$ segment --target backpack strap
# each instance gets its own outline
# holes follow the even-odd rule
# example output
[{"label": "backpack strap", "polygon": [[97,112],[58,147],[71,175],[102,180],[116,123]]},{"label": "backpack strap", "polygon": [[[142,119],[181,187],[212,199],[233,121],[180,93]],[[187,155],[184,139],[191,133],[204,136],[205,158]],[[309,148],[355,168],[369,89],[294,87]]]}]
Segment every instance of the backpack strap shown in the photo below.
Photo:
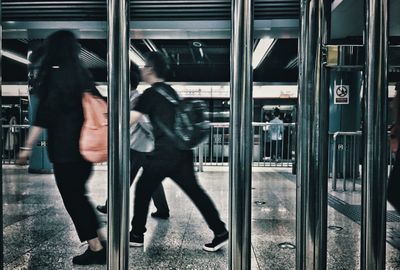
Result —
[{"label": "backpack strap", "polygon": [[156,92],[163,96],[165,98],[171,103],[175,105],[178,105],[180,100],[175,98],[166,92],[164,88],[159,86],[153,86]]},{"label": "backpack strap", "polygon": [[[173,131],[162,122],[159,118],[155,117],[154,119],[156,124],[167,137],[173,142],[174,142],[174,139],[176,136]],[[167,93],[163,87],[155,86],[154,85],[154,89],[161,95],[171,103],[176,106],[178,106],[180,101],[178,98],[178,100],[173,97]]]}]

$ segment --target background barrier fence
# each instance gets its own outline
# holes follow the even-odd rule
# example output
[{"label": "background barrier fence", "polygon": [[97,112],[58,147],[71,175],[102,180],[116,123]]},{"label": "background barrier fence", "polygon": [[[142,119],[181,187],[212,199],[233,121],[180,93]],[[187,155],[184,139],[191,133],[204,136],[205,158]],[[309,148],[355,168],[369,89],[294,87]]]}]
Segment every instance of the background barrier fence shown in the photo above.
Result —
[{"label": "background barrier fence", "polygon": [[[295,123],[284,123],[280,124],[268,123],[253,123],[253,166],[264,167],[290,167],[294,163],[295,143],[296,136],[295,135],[296,127]],[[229,150],[229,123],[212,123],[208,140],[195,149],[195,160],[201,169],[204,166],[228,166]]]},{"label": "background barrier fence", "polygon": [[3,130],[2,135],[3,136],[2,141],[3,146],[2,157],[3,157],[2,162],[4,164],[15,164],[19,149],[24,144],[30,125],[2,125]]},{"label": "background barrier fence", "polygon": [[[295,163],[296,139],[296,123],[290,123],[277,124],[269,123],[255,123],[253,125],[253,166],[258,167],[292,167]],[[361,178],[361,171],[362,149],[361,144],[362,134],[359,130],[358,132],[337,132],[329,134],[329,175],[332,179],[332,190],[338,190],[337,181],[340,178],[342,182],[341,189],[344,191],[348,190],[348,181],[351,181],[352,190],[356,190],[356,182]],[[208,140],[195,149],[195,162],[201,172],[204,166],[228,166],[229,150],[229,123],[211,123],[210,134]],[[3,142],[2,161],[3,164],[15,164],[19,148],[24,144],[30,125],[2,125],[3,133],[2,144]],[[395,154],[389,151],[388,163],[390,171],[393,164]]]}]

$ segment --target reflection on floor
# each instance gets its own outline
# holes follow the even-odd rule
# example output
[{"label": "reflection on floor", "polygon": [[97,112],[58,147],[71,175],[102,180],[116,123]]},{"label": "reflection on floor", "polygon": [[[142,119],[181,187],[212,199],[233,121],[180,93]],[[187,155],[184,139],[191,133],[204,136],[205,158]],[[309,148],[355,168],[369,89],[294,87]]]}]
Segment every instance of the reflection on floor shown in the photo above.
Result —
[{"label": "reflection on floor", "polygon": [[[5,269],[106,269],[106,266],[74,267],[71,263],[71,257],[83,251],[87,248],[79,242],[72,224],[65,211],[55,185],[52,175],[41,175],[27,174],[26,170],[8,168],[4,171],[4,213]],[[149,218],[144,248],[130,248],[130,269],[227,269],[227,247],[216,253],[207,253],[201,249],[202,244],[210,240],[212,235],[199,213],[187,197],[171,180],[167,179],[164,183],[171,211],[171,218],[166,221]],[[252,269],[295,269],[295,250],[279,248],[279,244],[284,242],[295,243],[295,177],[290,173],[292,169],[278,168],[257,168],[254,173],[253,182],[252,244]],[[328,237],[328,269],[359,269],[359,252],[360,226],[344,213],[329,206]],[[209,193],[220,211],[223,220],[228,223],[228,175],[227,168],[206,168],[204,172],[198,174],[200,182]],[[89,190],[94,204],[103,203],[106,195],[106,179],[107,175],[105,170],[96,170],[89,184]],[[330,199],[351,205],[359,205],[361,196],[359,191],[331,192]],[[387,243],[387,269],[400,269],[400,252]],[[388,231],[397,231],[400,227],[398,219],[388,223]],[[105,216],[101,214],[100,218],[105,225]]]}]

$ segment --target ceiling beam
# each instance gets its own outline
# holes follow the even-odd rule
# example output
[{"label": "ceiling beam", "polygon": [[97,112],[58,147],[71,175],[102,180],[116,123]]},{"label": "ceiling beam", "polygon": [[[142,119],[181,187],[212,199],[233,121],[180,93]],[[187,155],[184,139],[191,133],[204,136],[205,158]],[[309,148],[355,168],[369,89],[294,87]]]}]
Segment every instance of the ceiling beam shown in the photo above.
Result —
[{"label": "ceiling beam", "polygon": [[[229,39],[231,35],[231,24],[230,20],[219,20],[217,21],[131,21],[130,26],[130,36],[134,39]],[[50,21],[18,21],[5,21],[3,24],[3,39],[38,39],[47,37],[49,34],[60,29],[69,29],[75,32],[79,39],[105,39],[107,34],[107,24],[103,21]],[[254,23],[254,38],[261,38],[267,36],[273,38],[297,38],[299,21],[296,19],[276,19],[272,20],[256,20]]]}]

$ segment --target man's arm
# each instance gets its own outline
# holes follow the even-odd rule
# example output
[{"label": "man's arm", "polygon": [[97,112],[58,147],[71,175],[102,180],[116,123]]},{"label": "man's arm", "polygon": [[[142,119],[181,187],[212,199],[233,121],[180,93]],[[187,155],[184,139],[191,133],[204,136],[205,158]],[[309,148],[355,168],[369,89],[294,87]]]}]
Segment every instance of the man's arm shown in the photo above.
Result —
[{"label": "man's arm", "polygon": [[138,121],[143,114],[137,111],[133,110],[131,111],[130,112],[130,125],[132,125],[138,122]]}]

